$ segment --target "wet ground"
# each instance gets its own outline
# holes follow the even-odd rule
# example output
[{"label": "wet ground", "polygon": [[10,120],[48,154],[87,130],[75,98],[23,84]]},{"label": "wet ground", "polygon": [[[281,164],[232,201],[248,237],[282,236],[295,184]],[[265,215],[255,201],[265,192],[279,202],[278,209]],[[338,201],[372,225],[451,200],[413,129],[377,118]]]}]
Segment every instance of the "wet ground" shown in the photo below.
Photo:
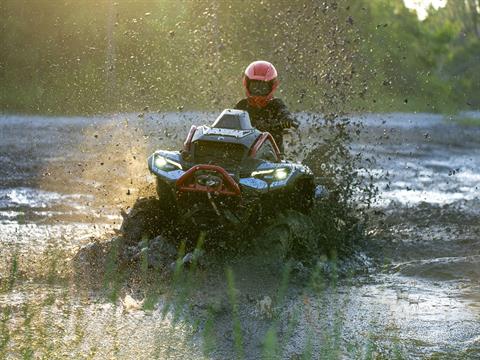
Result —
[{"label": "wet ground", "polygon": [[[157,147],[172,149],[179,148],[191,124],[209,122],[215,117],[210,114],[171,114],[120,115],[97,118],[53,118],[0,115],[0,354],[8,358],[28,357],[63,358],[206,358],[223,359],[241,357],[252,359],[260,357],[294,359],[303,358],[480,358],[480,127],[451,125],[440,116],[428,114],[396,114],[357,116],[367,127],[352,149],[375,158],[370,167],[378,177],[381,195],[375,206],[379,217],[369,229],[372,241],[348,261],[354,263],[352,274],[326,277],[323,273],[303,275],[301,269],[288,278],[276,259],[261,259],[253,255],[218,259],[207,266],[171,274],[149,271],[145,277],[116,267],[102,246],[113,238],[121,223],[120,210],[131,206],[152,178],[147,173],[145,157]],[[301,138],[289,146],[290,151],[299,151],[323,139],[322,130],[315,130],[312,118],[302,114]],[[77,259],[87,246],[96,257]],[[382,177],[389,172],[389,183]]]}]

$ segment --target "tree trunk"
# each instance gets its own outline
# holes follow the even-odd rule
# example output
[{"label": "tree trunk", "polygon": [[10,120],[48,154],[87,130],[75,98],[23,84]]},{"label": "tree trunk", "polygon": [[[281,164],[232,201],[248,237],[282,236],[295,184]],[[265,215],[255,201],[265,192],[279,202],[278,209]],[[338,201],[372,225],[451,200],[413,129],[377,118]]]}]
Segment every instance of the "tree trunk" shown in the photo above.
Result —
[{"label": "tree trunk", "polygon": [[479,0],[469,0],[468,3],[469,10],[471,18],[472,24],[472,29],[475,35],[480,38],[479,17],[479,10],[478,12],[479,4]]}]

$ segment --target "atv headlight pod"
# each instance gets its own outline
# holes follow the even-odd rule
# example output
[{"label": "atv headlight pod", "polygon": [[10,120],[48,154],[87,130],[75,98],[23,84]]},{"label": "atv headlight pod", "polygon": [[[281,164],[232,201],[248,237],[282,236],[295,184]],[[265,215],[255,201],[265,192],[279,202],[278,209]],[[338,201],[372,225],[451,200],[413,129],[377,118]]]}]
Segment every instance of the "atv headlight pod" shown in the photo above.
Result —
[{"label": "atv headlight pod", "polygon": [[270,176],[274,174],[275,169],[269,169],[267,170],[263,170],[253,171],[251,174],[252,177],[263,176]]},{"label": "atv headlight pod", "polygon": [[167,162],[165,158],[159,155],[155,155],[154,158],[154,166],[157,168],[161,169],[167,165]]},{"label": "atv headlight pod", "polygon": [[179,169],[181,170],[182,168],[181,164],[158,154],[155,154],[154,157],[153,163],[155,167],[161,170],[168,171]]},{"label": "atv headlight pod", "polygon": [[289,173],[289,172],[287,168],[279,168],[275,170],[273,174],[276,179],[278,180],[282,180],[286,179]]},{"label": "atv headlight pod", "polygon": [[253,177],[261,177],[267,180],[285,180],[288,176],[290,169],[288,168],[279,168],[275,169],[261,170],[253,171],[251,175]]}]

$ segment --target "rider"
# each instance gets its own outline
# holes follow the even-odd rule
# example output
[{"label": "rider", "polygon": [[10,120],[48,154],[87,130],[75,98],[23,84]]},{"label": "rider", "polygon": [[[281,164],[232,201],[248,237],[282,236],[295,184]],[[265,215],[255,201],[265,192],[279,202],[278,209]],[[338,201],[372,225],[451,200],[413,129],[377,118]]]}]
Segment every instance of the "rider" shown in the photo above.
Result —
[{"label": "rider", "polygon": [[283,152],[283,130],[289,128],[298,128],[299,124],[294,118],[287,108],[285,104],[281,99],[272,97],[279,84],[275,67],[270,62],[264,61],[254,61],[246,68],[243,78],[243,85],[245,88],[247,98],[241,100],[236,104],[235,109],[243,110],[248,112],[253,126],[257,128],[261,131],[268,131],[273,137],[282,154]]}]

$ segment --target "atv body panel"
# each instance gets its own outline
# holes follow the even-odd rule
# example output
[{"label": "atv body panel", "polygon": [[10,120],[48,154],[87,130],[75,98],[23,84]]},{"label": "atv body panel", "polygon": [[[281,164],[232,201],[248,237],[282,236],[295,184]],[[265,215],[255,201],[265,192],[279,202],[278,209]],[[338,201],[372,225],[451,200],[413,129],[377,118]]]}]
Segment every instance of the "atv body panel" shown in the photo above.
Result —
[{"label": "atv body panel", "polygon": [[225,109],[211,126],[192,126],[186,140],[182,151],[172,151],[158,150],[148,158],[149,171],[157,178],[157,193],[162,204],[173,216],[199,226],[237,226],[258,221],[267,213],[289,208],[303,209],[307,211],[313,201],[315,190],[313,174],[307,166],[282,160],[277,146],[271,134],[252,128],[247,111]]}]

